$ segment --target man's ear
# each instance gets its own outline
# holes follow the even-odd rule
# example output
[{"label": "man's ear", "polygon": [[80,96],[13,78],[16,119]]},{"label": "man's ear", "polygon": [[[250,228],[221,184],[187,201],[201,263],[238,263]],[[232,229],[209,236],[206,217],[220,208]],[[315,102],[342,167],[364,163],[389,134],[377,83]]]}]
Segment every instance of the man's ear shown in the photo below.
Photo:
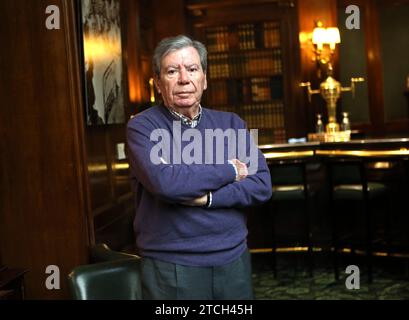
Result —
[{"label": "man's ear", "polygon": [[204,86],[203,91],[207,89],[207,77],[205,72],[204,77]]},{"label": "man's ear", "polygon": [[158,76],[156,75],[154,75],[154,83],[158,93],[161,94],[160,85],[160,80]]}]

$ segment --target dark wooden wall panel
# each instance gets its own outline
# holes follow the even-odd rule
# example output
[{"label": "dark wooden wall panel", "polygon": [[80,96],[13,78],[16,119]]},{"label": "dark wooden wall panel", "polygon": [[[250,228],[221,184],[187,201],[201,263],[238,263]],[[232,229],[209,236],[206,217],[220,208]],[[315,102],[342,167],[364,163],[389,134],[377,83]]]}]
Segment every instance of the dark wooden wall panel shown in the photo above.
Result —
[{"label": "dark wooden wall panel", "polygon": [[384,121],[384,114],[383,107],[384,109],[383,85],[381,57],[380,47],[379,18],[376,6],[372,1],[364,0],[360,5],[365,7],[365,24],[364,26],[365,30],[367,57],[367,66],[369,97],[369,107],[371,125],[369,134],[378,136],[384,136],[385,132]]},{"label": "dark wooden wall panel", "polygon": [[369,135],[381,137],[387,135],[406,135],[409,131],[409,118],[405,118],[393,121],[386,121],[385,116],[384,89],[383,65],[382,60],[379,13],[387,6],[404,5],[409,5],[409,0],[395,0],[389,1],[379,0],[375,1],[371,0],[338,0],[338,10],[344,10],[345,7],[352,4],[360,7],[361,19],[361,26],[365,33],[366,62],[367,66],[367,79],[368,89],[369,111],[370,123],[360,124],[353,128],[361,130]]},{"label": "dark wooden wall panel", "polygon": [[[64,298],[68,296],[65,278],[72,267],[87,262],[87,247],[89,236],[87,219],[88,205],[84,161],[83,137],[81,129],[82,111],[73,1],[57,0],[52,3],[60,8],[61,18],[61,29],[52,31],[45,28],[45,10],[50,1],[5,0],[0,2],[1,22],[0,35],[6,46],[2,48],[0,93],[2,98],[0,115],[3,140],[1,154],[0,248],[3,262],[6,266],[27,268],[26,291],[28,298]],[[50,264],[60,266],[62,290],[46,290],[44,283],[46,278],[45,269]]]},{"label": "dark wooden wall panel", "polygon": [[[173,36],[180,34],[185,34],[187,30],[186,26],[185,5],[185,1],[183,0],[161,1],[163,0],[153,0],[152,3],[153,14],[154,28],[155,35],[154,36],[154,42],[153,46],[155,47],[158,42],[162,39],[166,37]],[[142,10],[141,12],[142,16],[144,14]]]}]

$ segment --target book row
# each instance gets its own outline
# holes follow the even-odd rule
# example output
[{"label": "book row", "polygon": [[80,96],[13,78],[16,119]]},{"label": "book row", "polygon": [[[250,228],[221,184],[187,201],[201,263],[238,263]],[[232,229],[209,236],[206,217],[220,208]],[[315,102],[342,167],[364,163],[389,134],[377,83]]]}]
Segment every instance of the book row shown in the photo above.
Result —
[{"label": "book row", "polygon": [[259,75],[282,74],[282,64],[281,49],[273,49],[275,50],[261,51],[253,51],[237,54],[210,54],[208,57],[209,73],[209,77],[213,79],[221,78],[254,76]]},{"label": "book row", "polygon": [[246,50],[251,49],[272,48],[279,47],[281,42],[280,31],[280,25],[276,22],[266,22],[262,23],[255,23],[239,24],[235,26],[223,26],[206,28],[206,44],[209,53],[220,52],[225,52],[234,49]]},{"label": "book row", "polygon": [[283,80],[282,76],[274,76],[270,77],[261,77],[237,79],[229,79],[225,81],[218,80],[210,82],[206,95],[208,102],[213,105],[223,105],[232,104],[237,105],[255,102],[263,102],[283,99]]},{"label": "book row", "polygon": [[219,110],[233,112],[237,113],[246,123],[249,129],[258,129],[262,130],[266,129],[283,130],[285,131],[284,110],[282,102],[275,102],[277,103],[257,104],[252,104],[241,106],[237,106],[231,105],[223,106],[216,108]]},{"label": "book row", "polygon": [[248,127],[248,128],[261,129],[268,129],[266,128],[277,129],[284,128],[285,124],[284,122],[283,105],[282,103],[271,103],[267,104],[254,104],[241,106],[239,113],[246,122]]}]

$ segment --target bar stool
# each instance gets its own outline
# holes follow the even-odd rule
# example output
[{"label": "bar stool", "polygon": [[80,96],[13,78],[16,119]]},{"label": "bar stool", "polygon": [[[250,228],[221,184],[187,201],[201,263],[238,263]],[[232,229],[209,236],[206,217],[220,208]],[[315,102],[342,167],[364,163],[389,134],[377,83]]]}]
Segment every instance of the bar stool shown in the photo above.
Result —
[{"label": "bar stool", "polygon": [[[368,282],[371,283],[373,279],[372,261],[373,249],[372,218],[371,201],[381,196],[386,196],[388,205],[389,205],[388,190],[387,186],[382,183],[368,181],[367,167],[369,162],[375,162],[375,159],[351,158],[335,157],[330,157],[326,160],[329,180],[330,209],[332,221],[333,266],[336,280],[339,280],[338,260],[339,250],[339,245],[338,218],[336,201],[360,201],[363,206],[363,210],[365,219],[365,239],[366,262],[368,273]],[[389,217],[385,209],[384,224],[385,236],[385,241],[389,244],[390,224]],[[353,245],[351,251],[355,253]]]},{"label": "bar stool", "polygon": [[305,239],[308,249],[309,271],[309,275],[312,276],[313,272],[312,243],[311,238],[309,201],[311,196],[307,179],[307,164],[310,159],[293,159],[289,160],[277,160],[268,162],[271,175],[273,192],[270,204],[270,215],[272,230],[272,264],[274,275],[274,277],[277,277],[277,246],[276,223],[276,219],[277,207],[274,205],[279,202],[290,201],[299,201],[303,202],[303,212],[305,229],[304,230]]}]

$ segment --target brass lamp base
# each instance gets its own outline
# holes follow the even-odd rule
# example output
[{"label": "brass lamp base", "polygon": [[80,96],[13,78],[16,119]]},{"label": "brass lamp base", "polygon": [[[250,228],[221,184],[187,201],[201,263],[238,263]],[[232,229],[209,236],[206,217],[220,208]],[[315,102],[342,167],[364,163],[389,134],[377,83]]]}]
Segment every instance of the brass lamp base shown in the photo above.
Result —
[{"label": "brass lamp base", "polygon": [[321,142],[345,142],[350,141],[351,137],[351,132],[352,131],[349,130],[345,131],[341,131],[329,133],[328,132],[324,133],[309,133],[308,136],[308,141]]},{"label": "brass lamp base", "polygon": [[326,133],[332,134],[336,133],[340,131],[340,127],[338,123],[334,122],[329,122],[326,126]]},{"label": "brass lamp base", "polygon": [[311,89],[311,82],[306,82],[300,83],[300,87],[306,87],[308,95],[309,102],[311,102],[311,96],[315,94],[320,94],[325,101],[328,113],[328,118],[329,122],[326,126],[326,133],[314,133],[308,134],[308,141],[333,142],[340,142],[349,141],[351,136],[351,130],[340,131],[340,127],[336,120],[336,111],[337,101],[340,97],[342,92],[351,91],[354,98],[355,90],[355,83],[364,81],[363,77],[355,78],[351,78],[351,83],[350,87],[342,87],[340,83],[332,77],[333,69],[331,63],[328,61],[328,69],[327,71],[328,75],[325,81],[320,84],[320,88],[315,90]]}]

